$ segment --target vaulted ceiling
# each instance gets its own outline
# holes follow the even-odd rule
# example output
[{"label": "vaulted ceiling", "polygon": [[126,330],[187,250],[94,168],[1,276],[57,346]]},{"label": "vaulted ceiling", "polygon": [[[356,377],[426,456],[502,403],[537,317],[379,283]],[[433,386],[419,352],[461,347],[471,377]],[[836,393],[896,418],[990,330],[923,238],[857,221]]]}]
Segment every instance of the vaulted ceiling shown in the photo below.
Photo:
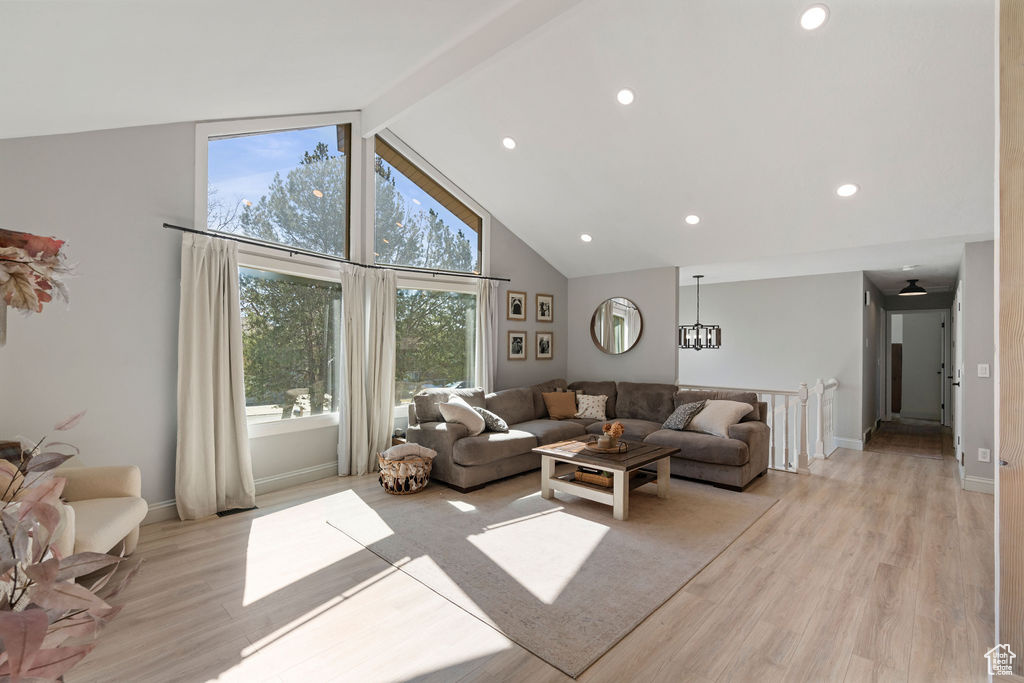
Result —
[{"label": "vaulted ceiling", "polygon": [[[964,241],[992,239],[996,124],[994,0],[832,0],[829,21],[817,31],[803,31],[797,20],[811,0],[509,0],[231,2],[0,2],[0,86],[8,105],[0,109],[0,138],[163,122],[362,108],[368,127],[386,125],[569,277],[678,264],[683,281],[699,270],[715,281],[854,270],[896,274],[902,264],[917,264],[948,280]],[[614,96],[623,87],[636,91],[635,103],[622,107]],[[851,198],[836,197],[836,186],[850,182],[861,190]],[[512,152],[500,145],[505,135],[518,141]],[[689,213],[702,217],[695,227],[683,223]]]}]

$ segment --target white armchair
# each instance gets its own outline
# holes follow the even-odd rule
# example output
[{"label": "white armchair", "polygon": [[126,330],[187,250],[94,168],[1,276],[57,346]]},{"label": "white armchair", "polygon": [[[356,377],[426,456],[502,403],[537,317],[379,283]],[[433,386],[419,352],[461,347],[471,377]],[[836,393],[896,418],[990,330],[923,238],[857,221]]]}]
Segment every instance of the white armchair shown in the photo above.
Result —
[{"label": "white armchair", "polygon": [[125,556],[135,551],[139,536],[139,528],[148,511],[148,505],[141,495],[141,472],[136,466],[111,466],[107,467],[60,467],[53,473],[66,479],[63,496],[65,502],[65,527],[54,545],[62,557],[81,552],[109,552],[123,541]]}]

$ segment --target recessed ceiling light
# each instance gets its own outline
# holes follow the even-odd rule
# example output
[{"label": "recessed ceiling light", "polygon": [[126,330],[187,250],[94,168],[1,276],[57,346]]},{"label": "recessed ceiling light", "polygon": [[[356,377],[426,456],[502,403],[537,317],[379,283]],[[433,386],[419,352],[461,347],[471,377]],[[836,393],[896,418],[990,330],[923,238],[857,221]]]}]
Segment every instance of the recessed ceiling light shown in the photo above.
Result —
[{"label": "recessed ceiling light", "polygon": [[510,150],[515,149],[517,143],[513,138],[509,137],[504,137],[502,140],[502,144],[506,149]]},{"label": "recessed ceiling light", "polygon": [[905,265],[900,268],[904,271],[909,271],[913,270],[918,266],[914,265]]},{"label": "recessed ceiling light", "polygon": [[591,242],[593,238],[590,234],[584,233],[580,235],[580,240],[586,243],[587,243]]},{"label": "recessed ceiling light", "polygon": [[697,225],[700,221],[700,217],[696,215],[691,214],[686,216],[684,220],[687,224],[692,225]]},{"label": "recessed ceiling light", "polygon": [[633,91],[627,88],[619,90],[616,97],[619,103],[624,105],[628,105],[632,103],[635,99],[635,95]]},{"label": "recessed ceiling light", "polygon": [[800,20],[801,27],[809,31],[817,29],[824,25],[828,19],[829,15],[828,7],[822,4],[816,4],[807,8],[802,14]]},{"label": "recessed ceiling light", "polygon": [[858,192],[859,188],[856,184],[847,183],[839,186],[836,190],[836,194],[841,197],[850,197]]}]

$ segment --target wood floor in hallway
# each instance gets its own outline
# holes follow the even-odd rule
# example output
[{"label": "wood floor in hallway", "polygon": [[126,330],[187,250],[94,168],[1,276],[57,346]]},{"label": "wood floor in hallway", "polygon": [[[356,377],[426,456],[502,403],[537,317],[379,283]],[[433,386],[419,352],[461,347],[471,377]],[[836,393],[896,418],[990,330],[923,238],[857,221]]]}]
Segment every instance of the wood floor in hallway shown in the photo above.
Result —
[{"label": "wood floor in hallway", "polygon": [[[584,681],[985,681],[984,652],[993,645],[993,496],[960,490],[953,459],[910,458],[898,454],[839,450],[830,459],[813,463],[810,477],[772,471],[755,485],[757,491],[781,499],[760,520],[579,678]],[[373,477],[324,480],[260,497],[258,511],[189,523],[167,522],[144,527],[138,553],[146,564],[122,598],[127,606],[102,636],[96,650],[66,679],[70,681],[336,681],[555,681],[571,679],[325,524],[326,498],[350,490],[371,506],[383,494]]]}]

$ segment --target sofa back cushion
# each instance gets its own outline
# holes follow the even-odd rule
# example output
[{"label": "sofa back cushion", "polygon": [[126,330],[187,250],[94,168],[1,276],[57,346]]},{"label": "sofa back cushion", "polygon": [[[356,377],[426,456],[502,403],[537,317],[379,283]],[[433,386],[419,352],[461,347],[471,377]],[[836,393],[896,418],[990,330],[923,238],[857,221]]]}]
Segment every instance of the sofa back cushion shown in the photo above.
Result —
[{"label": "sofa back cushion", "polygon": [[510,426],[534,419],[533,390],[528,387],[521,387],[501,391],[487,395],[486,400],[486,409],[500,416]]},{"label": "sofa back cushion", "polygon": [[620,418],[626,418],[646,420],[662,423],[671,415],[675,407],[673,400],[677,386],[669,384],[619,382],[617,385],[617,395],[615,407],[615,417]]},{"label": "sofa back cushion", "polygon": [[549,416],[542,394],[557,391],[568,391],[568,386],[566,380],[562,379],[552,379],[547,381],[533,386],[533,419],[541,419]]},{"label": "sofa back cushion", "polygon": [[608,397],[605,406],[605,412],[606,418],[611,419],[617,416],[615,409],[617,396],[616,383],[613,381],[579,381],[568,384],[568,388],[575,391],[579,391],[587,395],[604,395]]},{"label": "sofa back cushion", "polygon": [[471,406],[486,407],[484,393],[481,388],[459,389],[437,388],[430,388],[419,391],[413,398],[416,409],[417,422],[423,423],[444,421],[437,404],[448,402],[450,396],[459,396]]},{"label": "sofa back cushion", "polygon": [[761,405],[755,392],[703,390],[680,390],[674,395],[675,407],[688,403],[704,400],[726,400],[749,403],[753,406],[753,410],[743,417],[742,421],[765,421],[765,417],[761,413]]}]

